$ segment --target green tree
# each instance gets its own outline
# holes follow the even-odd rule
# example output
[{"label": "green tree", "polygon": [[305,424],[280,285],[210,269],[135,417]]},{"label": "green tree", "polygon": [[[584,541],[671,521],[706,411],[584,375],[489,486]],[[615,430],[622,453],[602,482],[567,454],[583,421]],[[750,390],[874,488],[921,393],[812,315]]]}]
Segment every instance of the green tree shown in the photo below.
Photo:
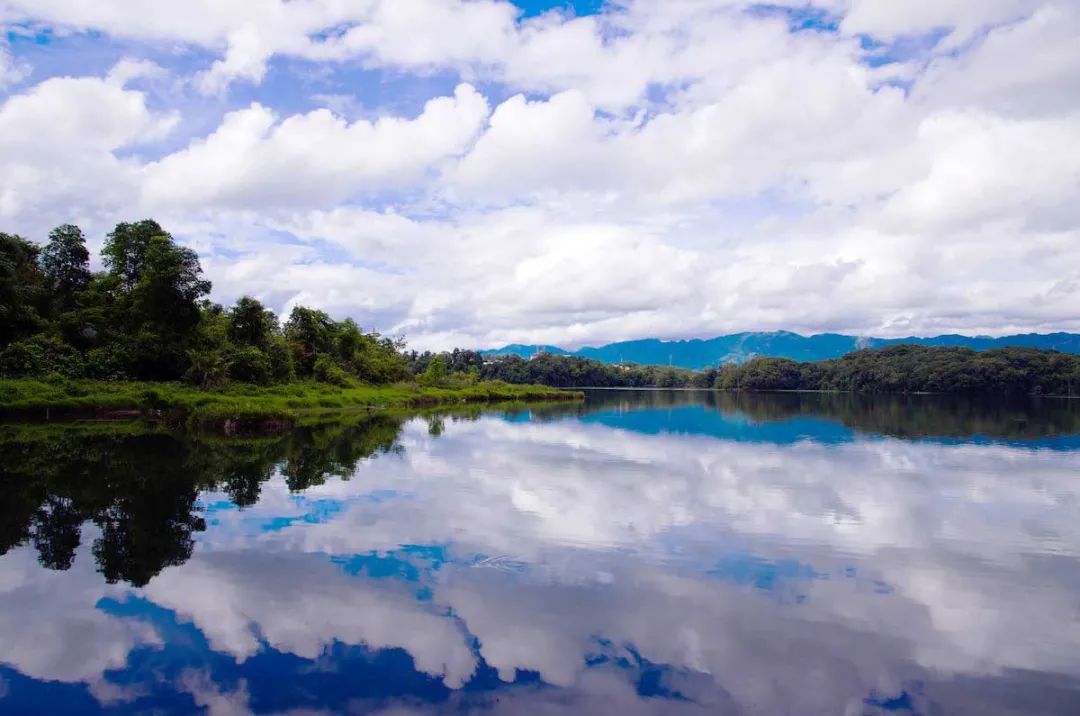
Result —
[{"label": "green tree", "polygon": [[268,310],[257,300],[248,296],[242,296],[229,313],[228,339],[235,344],[242,346],[251,346],[265,350],[271,338],[279,331],[276,317],[272,311]]},{"label": "green tree", "polygon": [[429,363],[426,370],[421,376],[421,381],[424,385],[433,386],[438,386],[445,382],[447,373],[446,364],[442,356],[435,356]]},{"label": "green tree", "polygon": [[228,375],[231,380],[262,385],[268,384],[272,378],[270,361],[264,352],[253,346],[236,347],[228,356]]},{"label": "green tree", "polygon": [[283,336],[274,336],[270,341],[267,347],[267,356],[269,361],[271,382],[284,383],[294,380],[296,376],[292,353],[287,342]]},{"label": "green tree", "polygon": [[71,309],[75,304],[76,296],[86,288],[91,278],[89,266],[89,252],[86,247],[85,237],[79,227],[68,223],[55,228],[50,232],[48,241],[41,253],[40,259],[47,286],[61,309]]},{"label": "green tree", "polygon": [[44,297],[44,278],[38,265],[39,247],[19,236],[0,233],[0,347],[30,334],[40,327],[41,319],[40,310]]},{"label": "green tree", "polygon": [[102,251],[102,258],[105,266],[111,274],[117,278],[123,291],[133,290],[142,273],[151,240],[157,237],[171,238],[157,222],[151,219],[148,219],[133,223],[120,223],[108,235]]},{"label": "green tree", "polygon": [[330,353],[333,348],[333,323],[327,314],[318,310],[297,306],[292,311],[284,327],[284,334],[289,344],[296,373],[299,377],[309,377],[313,375],[318,355]]},{"label": "green tree", "polygon": [[152,236],[145,248],[137,281],[131,292],[129,318],[137,328],[133,337],[136,359],[135,371],[139,377],[150,380],[179,378],[187,370],[188,350],[200,321],[200,299],[210,292],[211,283],[203,278],[197,255],[189,249],[176,245],[168,235]]}]

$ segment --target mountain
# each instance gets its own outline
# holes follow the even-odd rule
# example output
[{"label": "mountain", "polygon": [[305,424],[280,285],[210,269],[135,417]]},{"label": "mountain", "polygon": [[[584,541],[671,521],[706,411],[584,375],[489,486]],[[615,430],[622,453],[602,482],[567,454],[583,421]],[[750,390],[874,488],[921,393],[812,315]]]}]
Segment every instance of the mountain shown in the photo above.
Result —
[{"label": "mountain", "polygon": [[801,361],[813,361],[837,358],[858,348],[877,348],[904,343],[932,346],[963,346],[978,350],[1005,347],[1033,347],[1080,354],[1080,334],[1064,333],[1015,335],[996,338],[985,336],[942,335],[933,337],[910,337],[894,339],[868,338],[836,334],[821,334],[805,336],[785,331],[759,333],[738,333],[713,338],[668,341],[656,339],[645,339],[619,342],[597,347],[585,347],[573,352],[552,346],[514,344],[497,349],[480,351],[485,355],[516,355],[527,358],[541,351],[559,355],[570,355],[588,358],[611,364],[625,362],[646,365],[672,365],[685,368],[700,369],[722,363],[743,362],[755,356],[783,357]]},{"label": "mountain", "polygon": [[555,346],[544,345],[511,344],[498,349],[479,351],[484,355],[517,355],[524,358],[529,358],[539,352],[544,352],[555,355],[571,355],[571,353]]}]

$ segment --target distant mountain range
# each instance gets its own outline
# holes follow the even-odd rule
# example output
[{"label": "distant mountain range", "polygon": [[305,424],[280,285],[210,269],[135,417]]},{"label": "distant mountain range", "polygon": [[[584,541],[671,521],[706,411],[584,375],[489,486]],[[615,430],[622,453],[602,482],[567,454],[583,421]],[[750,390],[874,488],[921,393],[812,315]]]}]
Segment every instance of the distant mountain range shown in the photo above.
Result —
[{"label": "distant mountain range", "polygon": [[917,344],[931,346],[963,346],[978,350],[1005,347],[1032,347],[1080,354],[1080,334],[1064,333],[1015,335],[995,338],[986,336],[943,335],[932,337],[911,337],[895,339],[867,338],[836,334],[822,334],[807,336],[785,331],[774,332],[738,333],[713,338],[668,341],[656,339],[626,341],[568,351],[555,346],[513,344],[497,349],[481,351],[484,355],[517,355],[528,358],[541,351],[557,355],[572,355],[612,364],[624,362],[646,365],[669,365],[693,369],[700,369],[722,363],[743,362],[756,356],[783,357],[801,361],[816,361],[836,358],[859,348],[878,348],[899,344]]}]

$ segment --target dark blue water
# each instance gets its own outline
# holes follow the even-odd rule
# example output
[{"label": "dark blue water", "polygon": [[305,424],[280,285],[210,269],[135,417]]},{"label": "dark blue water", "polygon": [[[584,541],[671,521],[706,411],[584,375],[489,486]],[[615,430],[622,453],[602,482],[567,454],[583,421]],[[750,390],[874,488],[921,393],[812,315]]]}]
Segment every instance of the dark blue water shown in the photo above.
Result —
[{"label": "dark blue water", "polygon": [[342,713],[1079,714],[1080,697],[1080,403],[1046,401],[1006,404],[922,399],[597,392],[583,405],[448,415],[356,417],[302,427],[286,435],[234,438],[172,433],[152,425],[0,425],[0,713]]}]

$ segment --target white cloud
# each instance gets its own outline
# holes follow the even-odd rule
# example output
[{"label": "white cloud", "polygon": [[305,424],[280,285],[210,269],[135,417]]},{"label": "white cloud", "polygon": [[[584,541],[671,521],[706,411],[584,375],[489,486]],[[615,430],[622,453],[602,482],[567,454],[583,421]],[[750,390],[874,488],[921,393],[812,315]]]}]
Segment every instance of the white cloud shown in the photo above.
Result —
[{"label": "white cloud", "polygon": [[[575,18],[559,11],[524,21],[508,3],[420,0],[201,2],[137,12],[130,1],[6,0],[0,18],[109,33],[130,43],[170,41],[203,49],[215,58],[182,77],[176,68],[123,60],[104,77],[52,77],[9,97],[0,109],[0,212],[10,228],[39,236],[52,224],[77,219],[98,236],[116,221],[151,213],[199,250],[223,300],[254,292],[281,310],[304,300],[388,332],[406,331],[418,348],[533,341],[578,344],[654,335],[680,337],[749,329],[835,330],[888,334],[1080,329],[1072,304],[1080,297],[1080,195],[1080,52],[1073,41],[1080,15],[1074,3],[1009,0],[918,3],[919,12],[875,0],[831,0],[815,5],[841,19],[839,31],[790,32],[784,14],[749,10],[744,2],[627,0],[599,15]],[[274,88],[290,83],[303,100],[348,111],[281,109],[275,88],[232,105],[228,87],[236,78],[259,84],[275,56],[306,64],[303,69],[275,66]],[[162,73],[213,94],[189,122],[183,95],[138,82]],[[872,34],[902,61],[871,68],[856,32]],[[332,78],[311,98],[296,74],[308,71]],[[936,49],[918,39],[942,27],[955,31]],[[360,66],[381,88],[351,85]],[[398,86],[413,110],[371,110],[394,105]],[[218,121],[205,117],[206,103],[228,108]],[[200,130],[153,144],[176,127]],[[448,97],[447,82],[465,81]]]},{"label": "white cloud", "polygon": [[477,133],[488,112],[486,100],[469,85],[459,85],[453,96],[431,99],[416,119],[388,117],[371,122],[359,119],[351,124],[324,109],[279,120],[271,110],[259,104],[227,114],[221,125],[211,136],[145,167],[144,203],[152,207],[186,206],[196,209],[222,205],[237,207],[324,206],[338,203],[361,191],[391,188],[419,179],[430,166],[461,151]]},{"label": "white cloud", "polygon": [[943,106],[974,105],[1005,114],[1035,117],[1077,110],[1080,106],[1080,54],[1075,47],[1075,39],[1080,33],[1080,7],[1074,3],[1050,3],[1040,7],[1024,21],[995,28],[969,52],[935,59],[915,89],[917,97]]},{"label": "white cloud", "polygon": [[0,45],[0,91],[20,82],[30,74],[31,70],[30,66],[24,62],[20,62],[14,59],[9,49],[3,45]]},{"label": "white cloud", "polygon": [[133,77],[137,67],[122,62],[107,79],[61,77],[48,79],[25,92],[11,96],[0,107],[0,218],[38,225],[43,219],[57,223],[110,212],[117,206],[128,202],[136,187],[137,165],[118,156],[118,151],[165,136],[178,122],[175,112],[152,112],[143,93],[125,89],[124,81]]},{"label": "white cloud", "polygon": [[1037,0],[910,0],[904,3],[897,3],[890,0],[845,0],[847,8],[843,24],[845,30],[855,33],[865,33],[890,37],[923,33],[943,29],[955,29],[959,41],[968,38],[974,32],[982,28],[1019,19],[1036,9],[1041,3]]}]

